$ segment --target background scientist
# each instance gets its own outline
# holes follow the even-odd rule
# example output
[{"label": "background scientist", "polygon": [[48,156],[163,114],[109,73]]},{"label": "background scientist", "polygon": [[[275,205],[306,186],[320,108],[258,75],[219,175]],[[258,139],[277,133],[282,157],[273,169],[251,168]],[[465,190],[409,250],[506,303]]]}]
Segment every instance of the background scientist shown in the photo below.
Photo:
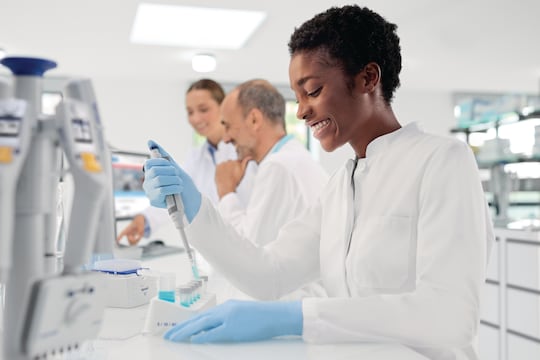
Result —
[{"label": "background scientist", "polygon": [[[193,179],[198,189],[210,199],[215,205],[218,201],[218,196],[214,179],[215,175],[216,164],[237,158],[236,151],[233,145],[222,141],[224,129],[220,122],[220,105],[225,97],[225,93],[221,85],[212,79],[200,79],[190,85],[186,93],[186,107],[189,123],[198,134],[206,138],[205,142],[200,146],[191,150],[188,155],[183,167]],[[156,231],[160,227],[170,221],[167,212],[162,209],[150,206],[142,212],[144,213],[136,215],[132,221],[117,237],[118,242],[125,236],[131,246],[137,244],[143,236],[148,237],[152,231]],[[236,192],[240,202],[247,203],[251,190],[253,177],[256,171],[256,166],[252,163],[247,169],[247,173],[237,187]]]},{"label": "background scientist", "polygon": [[[216,171],[216,186],[220,198],[218,208],[223,219],[230,223],[241,237],[249,239],[259,246],[263,246],[275,240],[280,229],[300,212],[315,202],[327,181],[328,177],[321,165],[315,161],[305,147],[291,135],[287,135],[285,123],[285,100],[276,88],[267,81],[260,79],[255,79],[240,84],[226,96],[221,106],[222,122],[225,130],[224,141],[235,146],[238,154],[238,160],[227,161],[218,165]],[[236,190],[245,172],[247,164],[250,159],[257,163],[257,173],[253,179],[252,193],[248,203],[244,205]],[[290,298],[300,298],[307,295],[323,295],[324,291],[319,284],[313,283],[294,294],[290,294]],[[246,296],[236,291],[223,295],[236,298]],[[311,181],[305,182],[307,176]]]}]

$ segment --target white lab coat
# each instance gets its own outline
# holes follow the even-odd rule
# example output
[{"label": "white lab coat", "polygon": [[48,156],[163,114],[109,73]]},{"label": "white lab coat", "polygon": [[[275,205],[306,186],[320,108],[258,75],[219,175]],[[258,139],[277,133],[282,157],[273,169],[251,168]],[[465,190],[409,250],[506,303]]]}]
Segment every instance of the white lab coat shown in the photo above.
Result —
[{"label": "white lab coat", "polygon": [[[215,174],[216,164],[226,161],[237,159],[237,154],[234,145],[222,142],[219,142],[213,158],[209,150],[209,143],[207,142],[200,146],[192,149],[188,154],[186,160],[181,166],[192,178],[199,191],[207,197],[213,204],[217,204],[219,199],[215,182]],[[155,231],[164,224],[170,222],[168,215],[167,210],[150,206],[142,212],[146,218],[151,231]],[[241,203],[248,203],[253,182],[254,175],[256,171],[256,165],[250,164],[237,190],[238,198]]]},{"label": "white lab coat", "polygon": [[[238,193],[230,193],[224,196],[218,203],[218,208],[224,219],[233,225],[240,235],[249,239],[259,246],[264,246],[277,238],[278,231],[284,224],[293,219],[301,212],[316,201],[328,180],[328,176],[324,169],[312,157],[305,147],[295,139],[291,139],[276,151],[271,151],[259,164],[257,173],[253,181],[252,196],[246,206]],[[304,181],[307,177],[311,181]]]},{"label": "white lab coat", "polygon": [[[238,193],[229,193],[219,201],[218,208],[223,219],[232,224],[241,237],[249,239],[258,246],[263,246],[277,239],[278,232],[286,223],[294,219],[299,213],[315,203],[328,180],[328,176],[324,169],[312,157],[305,147],[297,139],[292,138],[279,146],[274,146],[259,164],[253,183],[252,193],[248,205],[244,205]],[[288,296],[288,299],[297,299],[307,296],[322,296],[326,293],[320,284],[314,283]],[[225,287],[219,290],[223,298],[248,298],[246,295],[231,287]]]},{"label": "white lab coat", "polygon": [[320,275],[329,298],[307,298],[303,300],[303,338],[310,342],[378,341],[406,344],[432,359],[478,359],[473,344],[479,322],[480,292],[484,281],[488,250],[493,240],[493,231],[475,160],[467,144],[455,139],[425,134],[414,123],[378,138],[368,145],[366,158],[358,161],[352,182],[354,159],[331,178],[317,204],[281,229],[277,240],[260,249],[243,239],[224,222],[206,199],[198,214],[186,230],[192,243],[210,263],[220,267],[235,284],[244,291],[260,298],[275,299]]}]

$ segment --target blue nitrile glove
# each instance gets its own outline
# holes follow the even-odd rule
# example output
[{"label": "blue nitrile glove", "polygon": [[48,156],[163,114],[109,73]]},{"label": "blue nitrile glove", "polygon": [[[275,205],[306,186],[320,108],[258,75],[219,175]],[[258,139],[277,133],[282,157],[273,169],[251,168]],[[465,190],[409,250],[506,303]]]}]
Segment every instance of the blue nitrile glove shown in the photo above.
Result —
[{"label": "blue nitrile glove", "polygon": [[190,341],[194,343],[256,341],[284,335],[301,335],[303,328],[302,301],[285,302],[281,301],[266,302],[230,300],[179,324],[169,330],[164,334],[164,338],[171,341]]},{"label": "blue nitrile glove", "polygon": [[162,158],[153,158],[146,161],[144,165],[145,173],[145,178],[143,184],[143,188],[152,205],[156,207],[163,208],[167,207],[165,200],[166,195],[180,194],[184,206],[184,210],[186,217],[190,223],[197,214],[201,205],[201,195],[189,175],[184,171],[180,167],[164,149],[152,140],[147,143],[150,149],[157,147],[161,155],[168,158],[169,160]]}]

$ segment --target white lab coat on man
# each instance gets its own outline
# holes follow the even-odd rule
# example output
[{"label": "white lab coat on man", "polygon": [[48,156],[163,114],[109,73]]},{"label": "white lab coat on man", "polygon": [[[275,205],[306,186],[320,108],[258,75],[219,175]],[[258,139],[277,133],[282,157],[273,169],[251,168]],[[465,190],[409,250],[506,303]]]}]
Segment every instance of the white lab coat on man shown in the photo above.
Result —
[{"label": "white lab coat on man", "polygon": [[[192,149],[188,154],[186,161],[182,164],[182,168],[190,175],[200,192],[206,196],[216,206],[219,200],[215,180],[215,174],[216,164],[226,161],[237,159],[237,154],[234,146],[220,141],[215,149],[207,142],[200,146]],[[150,206],[142,212],[147,221],[150,231],[155,231],[164,224],[170,222],[170,220],[166,209]],[[249,200],[255,172],[257,168],[255,164],[250,164],[237,190],[237,196],[240,203],[246,204]]]},{"label": "white lab coat on man", "polygon": [[[484,282],[488,251],[493,240],[493,231],[475,160],[467,144],[455,139],[425,134],[413,123],[394,132],[377,138],[368,145],[366,158],[350,161],[330,179],[318,203],[281,229],[277,240],[262,248],[255,247],[232,230],[208,201],[204,200],[199,212],[186,230],[191,242],[211,264],[220,268],[237,287],[261,299],[275,299],[320,276],[329,298],[303,298],[303,338],[309,342],[381,341],[405,344],[432,359],[478,359],[473,345],[479,323],[480,292]],[[311,179],[306,175],[302,181],[307,184]]]},{"label": "white lab coat on man", "polygon": [[[257,173],[254,178],[251,196],[249,202],[245,206],[238,193],[230,193],[226,195],[219,201],[218,208],[222,217],[234,227],[240,236],[249,239],[258,246],[263,246],[277,239],[278,232],[286,223],[294,219],[301,212],[315,203],[328,180],[328,176],[320,164],[315,161],[305,147],[290,134],[275,145],[258,165]],[[315,283],[288,296],[297,299],[307,296],[324,296],[324,291],[321,285]],[[224,298],[249,298],[244,294],[232,288],[221,290]]]},{"label": "white lab coat on man", "polygon": [[[218,208],[223,218],[234,226],[241,236],[249,239],[259,246],[263,246],[275,240],[279,231],[284,224],[293,219],[301,212],[316,201],[328,180],[328,176],[324,169],[312,157],[305,147],[297,140],[289,136],[284,143],[278,142],[258,165],[258,171],[253,180],[252,195],[249,202],[245,205],[239,193],[230,193],[221,198],[218,204]],[[311,181],[306,181],[307,177]]]}]

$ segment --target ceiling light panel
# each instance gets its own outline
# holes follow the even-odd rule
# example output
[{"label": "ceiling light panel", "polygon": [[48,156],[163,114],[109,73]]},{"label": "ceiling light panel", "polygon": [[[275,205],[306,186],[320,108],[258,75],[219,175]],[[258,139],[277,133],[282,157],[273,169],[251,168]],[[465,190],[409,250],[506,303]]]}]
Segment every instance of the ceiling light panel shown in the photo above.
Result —
[{"label": "ceiling light panel", "polygon": [[202,73],[211,72],[215,70],[217,66],[217,60],[213,55],[209,54],[195,54],[192,59],[192,67],[194,71]]},{"label": "ceiling light panel", "polygon": [[254,11],[166,5],[142,3],[138,7],[131,35],[131,42],[142,44],[177,46],[194,48],[237,49],[241,48],[266,17],[265,12]]}]

